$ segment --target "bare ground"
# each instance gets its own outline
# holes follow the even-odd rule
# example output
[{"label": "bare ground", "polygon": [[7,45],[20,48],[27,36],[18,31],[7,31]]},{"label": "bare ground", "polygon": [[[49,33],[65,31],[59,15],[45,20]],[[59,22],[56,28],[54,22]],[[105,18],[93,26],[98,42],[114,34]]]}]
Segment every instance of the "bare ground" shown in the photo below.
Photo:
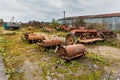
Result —
[{"label": "bare ground", "polygon": [[1,57],[0,58],[0,80],[7,80],[7,76],[5,74],[4,66],[2,62]]},{"label": "bare ground", "polygon": [[88,51],[93,53],[97,53],[104,56],[105,57],[109,59],[115,59],[120,60],[120,49],[108,46],[93,46],[95,47],[90,47],[87,49]]},{"label": "bare ground", "polygon": [[104,76],[108,76],[110,72],[111,73],[112,72],[114,78],[112,79],[115,80],[120,80],[120,49],[112,47],[106,46],[93,46],[95,47],[90,47],[86,50],[88,50],[88,52],[95,53],[101,55],[106,58],[108,59],[106,60],[112,61],[110,62],[114,63],[109,66],[105,66],[104,69],[108,74],[107,74]]}]

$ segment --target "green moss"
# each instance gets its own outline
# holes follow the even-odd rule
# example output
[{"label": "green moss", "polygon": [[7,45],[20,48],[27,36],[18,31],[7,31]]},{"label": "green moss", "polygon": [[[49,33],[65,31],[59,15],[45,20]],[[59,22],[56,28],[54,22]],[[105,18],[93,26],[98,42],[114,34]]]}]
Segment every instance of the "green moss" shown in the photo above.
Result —
[{"label": "green moss", "polygon": [[42,69],[42,76],[44,80],[47,80],[46,75],[47,77],[47,70],[44,66]]},{"label": "green moss", "polygon": [[66,74],[65,75],[65,80],[80,80],[79,76],[75,76],[74,74],[68,74],[70,73]]},{"label": "green moss", "polygon": [[11,75],[10,76],[8,79],[9,80],[25,80],[24,75],[24,73],[15,73]]},{"label": "green moss", "polygon": [[59,31],[55,34],[60,37],[64,37],[68,34],[65,32]]},{"label": "green moss", "polygon": [[87,53],[85,57],[88,59],[92,60],[92,62],[99,64],[103,64],[103,65],[107,63],[105,58],[104,58],[101,56],[97,54],[92,53],[88,53],[88,55]]},{"label": "green moss", "polygon": [[84,74],[79,77],[80,80],[101,80],[101,72],[99,71],[95,71],[87,74]]},{"label": "green moss", "polygon": [[106,40],[102,42],[97,42],[93,45],[105,45],[113,47],[120,48],[120,40],[114,39],[108,39],[110,40]]},{"label": "green moss", "polygon": [[55,70],[58,71],[56,72],[63,74],[67,73],[68,70],[63,68],[59,68]]}]

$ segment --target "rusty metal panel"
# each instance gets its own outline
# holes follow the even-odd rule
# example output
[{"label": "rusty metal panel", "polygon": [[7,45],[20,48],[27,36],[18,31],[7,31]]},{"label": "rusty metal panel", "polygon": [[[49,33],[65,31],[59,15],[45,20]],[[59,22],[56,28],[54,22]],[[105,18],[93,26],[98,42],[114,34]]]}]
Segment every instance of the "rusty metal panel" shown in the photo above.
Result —
[{"label": "rusty metal panel", "polygon": [[37,43],[39,47],[40,45],[43,49],[44,48],[52,47],[50,48],[62,45],[63,42],[61,40],[57,39],[53,39],[49,40],[44,40],[41,42]]},{"label": "rusty metal panel", "polygon": [[103,41],[105,39],[99,38],[94,38],[92,39],[80,40],[81,43],[88,43],[98,41]]},{"label": "rusty metal panel", "polygon": [[39,44],[46,46],[51,46],[58,45],[62,44],[62,41],[58,39],[52,39],[50,40],[44,40]]}]

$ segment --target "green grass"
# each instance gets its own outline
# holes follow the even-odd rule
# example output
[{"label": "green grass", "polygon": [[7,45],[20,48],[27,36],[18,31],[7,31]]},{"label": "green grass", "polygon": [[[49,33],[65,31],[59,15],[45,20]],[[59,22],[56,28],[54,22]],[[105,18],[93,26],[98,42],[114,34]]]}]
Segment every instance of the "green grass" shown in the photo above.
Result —
[{"label": "green grass", "polygon": [[79,78],[81,80],[101,80],[101,73],[102,75],[101,71],[96,71],[92,72],[89,72],[91,73],[81,75]]},{"label": "green grass", "polygon": [[[21,69],[21,66],[23,66],[25,61],[27,61],[35,63],[39,66],[38,72],[37,70],[36,74],[32,74],[35,76],[40,76],[45,80],[47,80],[46,76],[49,75],[51,78],[61,80],[63,79],[68,80],[88,80],[99,80],[101,76],[102,73],[98,70],[99,71],[92,72],[92,70],[85,64],[87,60],[93,65],[95,64],[99,66],[99,65],[106,66],[106,59],[99,55],[94,54],[90,53],[85,56],[81,57],[83,58],[80,57],[80,59],[75,59],[68,61],[62,59],[57,56],[52,56],[57,54],[52,53],[55,51],[53,50],[48,51],[42,52],[44,51],[39,51],[36,44],[28,44],[27,42],[23,42],[20,37],[22,33],[23,29],[22,31],[21,29],[16,31],[18,33],[15,35],[9,35],[11,36],[6,35],[2,35],[0,39],[0,56],[2,56],[2,59],[5,66],[7,76],[8,75],[10,75],[9,80],[26,80],[25,77],[25,72],[20,72],[20,74],[18,69]],[[58,36],[62,37],[66,36],[67,33],[59,31],[55,34]],[[35,29],[36,32],[44,32],[40,29]],[[62,74],[65,77],[63,78],[62,78],[58,75]],[[40,68],[42,72],[40,73],[39,74],[39,70]],[[26,27],[24,31],[27,32],[27,28]],[[46,32],[45,34],[50,34]],[[51,34],[53,34],[52,32]],[[52,54],[54,55],[51,55]]]},{"label": "green grass", "polygon": [[65,37],[67,34],[67,32],[66,32],[59,31],[55,34],[60,37]]},{"label": "green grass", "polygon": [[108,65],[109,63],[109,61],[102,56],[96,53],[89,53],[85,55],[85,59],[86,58],[90,60],[94,63],[100,65]]},{"label": "green grass", "polygon": [[117,40],[113,39],[110,39],[112,40],[108,40],[100,42],[97,42],[93,45],[98,45],[105,46],[103,45],[108,46],[119,48],[120,48],[120,40],[115,39]]}]

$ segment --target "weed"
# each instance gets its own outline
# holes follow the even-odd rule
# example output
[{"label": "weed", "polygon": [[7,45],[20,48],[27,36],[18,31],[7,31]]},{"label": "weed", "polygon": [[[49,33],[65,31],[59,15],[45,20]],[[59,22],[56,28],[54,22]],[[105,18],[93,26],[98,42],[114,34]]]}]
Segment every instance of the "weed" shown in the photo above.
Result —
[{"label": "weed", "polygon": [[43,67],[42,70],[42,78],[43,76],[44,80],[47,80],[46,75],[47,77],[47,71],[45,67]]},{"label": "weed", "polygon": [[92,53],[88,53],[88,55],[87,53],[85,57],[91,60],[95,63],[101,64],[105,64],[106,63],[106,59],[101,56],[102,55]]},{"label": "weed", "polygon": [[58,31],[56,35],[60,37],[65,37],[67,33],[59,31],[59,33]]},{"label": "weed", "polygon": [[107,80],[113,80],[113,76],[112,78],[113,74],[113,73],[112,70],[109,74],[109,76]]},{"label": "weed", "polygon": [[101,72],[99,71],[95,71],[87,74],[84,74],[79,77],[81,80],[102,80],[100,79],[101,77]]},{"label": "weed", "polygon": [[59,73],[63,74],[67,73],[68,70],[67,70],[63,68],[58,68],[55,70]]},{"label": "weed", "polygon": [[105,45],[114,47],[119,48],[120,48],[120,40],[115,39],[117,40],[111,39],[109,40],[108,40],[101,42],[96,42],[95,46],[96,45]]},{"label": "weed", "polygon": [[65,60],[61,60],[57,61],[57,64],[61,65],[65,65]]}]

